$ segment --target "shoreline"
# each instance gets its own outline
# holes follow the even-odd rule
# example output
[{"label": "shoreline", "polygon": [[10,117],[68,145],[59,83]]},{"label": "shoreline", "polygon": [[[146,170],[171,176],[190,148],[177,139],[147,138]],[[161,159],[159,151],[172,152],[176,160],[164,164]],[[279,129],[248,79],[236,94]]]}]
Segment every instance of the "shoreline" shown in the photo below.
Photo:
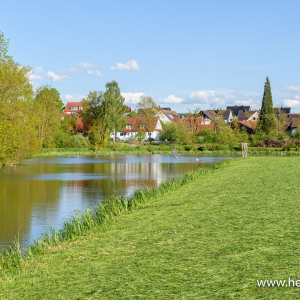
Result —
[{"label": "shoreline", "polygon": [[13,271],[21,268],[25,262],[30,260],[37,255],[43,254],[47,248],[56,246],[73,241],[87,232],[98,227],[105,225],[119,215],[132,210],[152,199],[157,198],[171,191],[174,191],[183,186],[195,181],[199,178],[207,174],[211,173],[225,165],[230,164],[231,160],[223,160],[218,163],[212,164],[210,168],[202,168],[185,174],[179,178],[174,178],[165,181],[156,187],[146,189],[136,190],[130,197],[118,196],[112,196],[103,202],[101,202],[91,210],[88,208],[80,213],[76,212],[76,215],[66,219],[61,229],[56,230],[52,227],[48,227],[47,231],[25,248],[23,248],[16,242],[7,248],[2,247],[3,250],[0,253],[0,273],[6,271]]}]

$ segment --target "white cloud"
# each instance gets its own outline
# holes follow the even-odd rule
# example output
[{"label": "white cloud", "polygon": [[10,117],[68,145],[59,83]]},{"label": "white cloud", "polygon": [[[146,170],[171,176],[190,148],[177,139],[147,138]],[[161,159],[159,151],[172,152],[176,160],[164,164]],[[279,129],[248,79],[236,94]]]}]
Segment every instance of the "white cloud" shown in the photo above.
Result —
[{"label": "white cloud", "polygon": [[230,69],[233,73],[237,72],[237,68],[232,68]]},{"label": "white cloud", "polygon": [[110,67],[111,70],[122,70],[135,71],[140,70],[140,67],[138,65],[136,60],[132,60],[125,63],[126,64],[121,63],[117,63],[116,66],[117,67]]},{"label": "white cloud", "polygon": [[123,103],[128,104],[135,104],[139,102],[137,101],[139,101],[141,97],[145,96],[147,95],[142,92],[130,93],[132,92],[124,93],[125,92],[121,93],[121,95],[125,98],[125,102]]},{"label": "white cloud", "polygon": [[42,76],[35,74],[32,70],[27,73],[27,77],[28,77],[30,81],[37,80],[42,80],[43,78]]},{"label": "white cloud", "polygon": [[87,62],[80,62],[79,65],[80,67],[85,69],[88,68],[92,68],[95,66],[91,63]]},{"label": "white cloud", "polygon": [[100,77],[104,77],[98,70],[92,71],[93,70],[88,70],[87,69],[86,74],[90,76]]},{"label": "white cloud", "polygon": [[173,104],[178,104],[183,102],[184,100],[184,99],[176,97],[173,95],[169,95],[168,97],[164,98],[162,98],[160,102],[164,103]]},{"label": "white cloud", "polygon": [[295,94],[300,93],[300,86],[284,86],[286,87],[282,87],[281,90],[282,92]]},{"label": "white cloud", "polygon": [[42,67],[40,66],[39,66],[35,68],[35,73],[38,74],[44,73],[44,71]]},{"label": "white cloud", "polygon": [[283,107],[288,107],[300,109],[300,101],[295,99],[286,99],[282,100],[282,103],[281,103]]},{"label": "white cloud", "polygon": [[60,81],[61,80],[65,78],[69,78],[70,79],[71,77],[67,75],[60,75],[53,73],[55,72],[49,71],[48,71],[46,75],[46,77],[54,82]]},{"label": "white cloud", "polygon": [[62,99],[64,103],[71,102],[80,102],[83,100],[81,99],[85,97],[80,95],[78,96],[73,96],[69,94],[65,94],[67,95],[63,95],[62,98]]},{"label": "white cloud", "polygon": [[212,90],[199,90],[201,91],[192,92],[188,98],[185,102],[190,103],[195,106],[206,106],[202,109],[207,109],[211,107],[216,107],[216,108],[220,107],[224,108],[228,105],[250,105],[252,109],[256,109],[260,107],[260,102],[259,95],[250,94],[237,92],[238,91],[223,91],[219,92]]}]

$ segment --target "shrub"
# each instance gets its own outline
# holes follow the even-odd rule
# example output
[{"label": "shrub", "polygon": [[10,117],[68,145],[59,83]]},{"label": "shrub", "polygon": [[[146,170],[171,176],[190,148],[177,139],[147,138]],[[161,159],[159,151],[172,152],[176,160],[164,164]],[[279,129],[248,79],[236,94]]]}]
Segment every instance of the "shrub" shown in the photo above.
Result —
[{"label": "shrub", "polygon": [[148,151],[151,152],[155,151],[154,150],[154,147],[151,145],[148,146]]},{"label": "shrub", "polygon": [[74,147],[77,148],[88,148],[90,144],[87,138],[86,138],[81,135],[74,135],[70,137],[70,139],[72,142]]},{"label": "shrub", "polygon": [[185,147],[184,145],[184,150],[186,151],[190,151],[195,147],[192,145],[186,145]]},{"label": "shrub", "polygon": [[67,132],[63,131],[58,131],[54,137],[53,142],[55,147],[58,148],[72,148],[73,146],[72,139],[71,141],[70,136]]}]

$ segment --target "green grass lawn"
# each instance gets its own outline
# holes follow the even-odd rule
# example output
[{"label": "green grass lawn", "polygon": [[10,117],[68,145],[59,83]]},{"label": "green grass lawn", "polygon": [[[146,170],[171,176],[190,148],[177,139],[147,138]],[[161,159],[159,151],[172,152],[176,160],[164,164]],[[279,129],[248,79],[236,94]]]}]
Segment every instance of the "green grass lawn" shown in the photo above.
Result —
[{"label": "green grass lawn", "polygon": [[237,159],[212,173],[203,176],[195,182],[186,185],[159,198],[154,199],[134,210],[117,217],[105,227],[99,227],[72,242],[47,250],[44,255],[37,256],[16,273],[1,273],[0,278],[0,299],[206,299],[300,299],[300,287],[272,287],[258,288],[255,280],[300,280],[300,159],[296,157],[250,157],[243,159]]}]

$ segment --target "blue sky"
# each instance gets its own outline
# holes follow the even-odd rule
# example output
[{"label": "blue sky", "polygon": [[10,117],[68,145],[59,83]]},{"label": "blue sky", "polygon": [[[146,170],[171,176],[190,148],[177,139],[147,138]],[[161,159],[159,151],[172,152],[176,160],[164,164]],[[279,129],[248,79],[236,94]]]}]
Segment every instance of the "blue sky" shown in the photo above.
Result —
[{"label": "blue sky", "polygon": [[199,1],[88,1],[12,1],[1,2],[0,30],[10,41],[9,53],[15,60],[23,65],[29,65],[33,70],[31,78],[36,85],[50,84],[59,91],[64,101],[78,101],[91,91],[104,90],[107,82],[116,80],[128,105],[134,107],[140,96],[152,96],[158,105],[170,107],[179,112],[185,112],[199,107],[203,109],[226,107],[226,105],[250,105],[254,109],[260,108],[266,75],[270,78],[274,105],[292,107],[294,112],[300,112],[299,50],[300,46],[299,32],[300,24],[300,1],[279,1],[275,0],[263,1],[223,0]]}]

